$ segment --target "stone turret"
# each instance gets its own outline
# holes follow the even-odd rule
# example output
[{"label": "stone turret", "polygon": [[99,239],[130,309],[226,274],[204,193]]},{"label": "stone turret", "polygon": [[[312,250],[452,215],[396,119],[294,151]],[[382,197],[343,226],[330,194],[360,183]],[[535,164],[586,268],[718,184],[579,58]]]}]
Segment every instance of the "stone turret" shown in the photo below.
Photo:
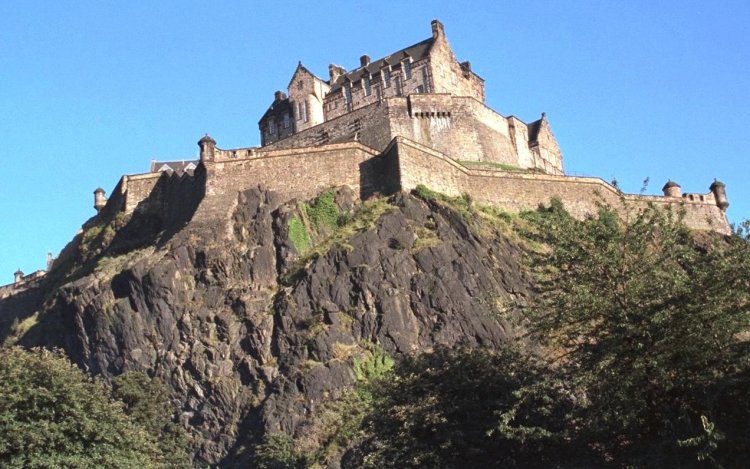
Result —
[{"label": "stone turret", "polygon": [[663,186],[662,190],[665,197],[673,197],[678,198],[682,196],[681,187],[679,184],[669,179],[666,184]]},{"label": "stone turret", "polygon": [[14,283],[19,283],[23,281],[24,274],[19,268],[14,274]]},{"label": "stone turret", "polygon": [[106,205],[107,199],[105,196],[105,190],[99,186],[94,192],[94,208],[96,209],[97,213]]},{"label": "stone turret", "polygon": [[724,212],[728,208],[729,204],[726,194],[725,188],[725,184],[715,179],[711,185],[709,189],[714,195],[716,202],[717,206]]},{"label": "stone turret", "polygon": [[209,161],[213,161],[214,159],[216,145],[216,141],[207,134],[197,142],[200,148],[200,160],[203,162]]}]

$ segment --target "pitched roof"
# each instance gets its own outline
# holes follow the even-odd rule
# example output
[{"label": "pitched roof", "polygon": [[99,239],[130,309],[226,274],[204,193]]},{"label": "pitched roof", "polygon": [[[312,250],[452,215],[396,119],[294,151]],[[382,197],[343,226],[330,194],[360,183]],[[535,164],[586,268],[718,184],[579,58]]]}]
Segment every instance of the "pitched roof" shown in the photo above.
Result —
[{"label": "pitched roof", "polygon": [[176,172],[180,173],[195,170],[199,162],[198,160],[189,160],[187,161],[168,161],[164,162],[152,161],[151,164],[151,172]]},{"label": "pitched roof", "polygon": [[374,73],[388,65],[396,65],[407,57],[411,57],[413,61],[417,61],[427,57],[435,40],[431,36],[430,38],[400,50],[380,59],[371,62],[366,66],[357,68],[338,77],[335,82],[330,84],[331,86],[330,93],[340,88],[348,81],[355,82],[361,79],[365,73]]},{"label": "pitched roof", "polygon": [[278,100],[275,99],[274,101],[260,119],[259,124],[263,122],[269,114],[277,114],[284,111],[289,111],[291,116],[291,106],[289,102],[289,98],[285,97],[284,99]]}]

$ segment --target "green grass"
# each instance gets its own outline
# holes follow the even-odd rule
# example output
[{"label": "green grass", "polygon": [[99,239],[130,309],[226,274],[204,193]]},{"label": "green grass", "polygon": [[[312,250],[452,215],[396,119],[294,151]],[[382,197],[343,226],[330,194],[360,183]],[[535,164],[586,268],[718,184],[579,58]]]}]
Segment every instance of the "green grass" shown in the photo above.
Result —
[{"label": "green grass", "polygon": [[288,232],[289,238],[296,251],[302,256],[304,256],[310,248],[312,244],[310,237],[304,224],[299,216],[293,216],[288,222]]},{"label": "green grass", "polygon": [[520,172],[540,172],[540,170],[533,168],[521,168],[521,167],[509,164],[483,161],[477,161],[459,160],[458,163],[468,168],[488,168],[497,169],[505,171]]}]

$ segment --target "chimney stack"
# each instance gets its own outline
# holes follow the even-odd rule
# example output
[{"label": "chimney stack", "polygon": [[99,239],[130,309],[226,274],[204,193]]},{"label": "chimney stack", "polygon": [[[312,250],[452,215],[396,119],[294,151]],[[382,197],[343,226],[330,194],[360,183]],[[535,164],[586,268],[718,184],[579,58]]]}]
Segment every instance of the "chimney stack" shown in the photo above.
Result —
[{"label": "chimney stack", "polygon": [[284,99],[286,99],[286,95],[283,91],[279,90],[277,91],[276,91],[274,95],[275,97],[275,101],[280,101]]},{"label": "chimney stack", "polygon": [[432,32],[432,36],[435,40],[439,37],[444,37],[444,27],[442,23],[436,19],[432,20],[431,24]]},{"label": "chimney stack", "polygon": [[362,55],[360,58],[360,63],[361,67],[364,67],[370,64],[370,57],[367,55]]}]

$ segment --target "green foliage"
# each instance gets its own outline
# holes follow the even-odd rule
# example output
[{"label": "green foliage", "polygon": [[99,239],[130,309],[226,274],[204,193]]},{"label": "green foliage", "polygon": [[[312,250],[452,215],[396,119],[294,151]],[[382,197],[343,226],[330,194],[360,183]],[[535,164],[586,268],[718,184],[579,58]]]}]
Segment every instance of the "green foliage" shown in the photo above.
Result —
[{"label": "green foliage", "polygon": [[288,220],[288,226],[289,238],[297,252],[303,255],[309,250],[312,244],[308,232],[301,219],[296,216],[294,216]]},{"label": "green foliage", "polygon": [[564,461],[567,455],[560,437],[564,428],[566,412],[571,405],[568,395],[554,378],[554,374],[537,359],[507,347],[496,350],[476,348],[438,349],[434,352],[404,359],[387,379],[377,380],[373,390],[374,400],[373,411],[367,420],[369,437],[360,448],[361,457],[353,465],[371,467],[551,467]]},{"label": "green foliage", "polygon": [[329,190],[320,194],[310,205],[306,207],[307,216],[315,228],[320,231],[326,228],[332,230],[336,228],[339,224],[340,212],[336,204],[333,191]]},{"label": "green foliage", "polygon": [[558,204],[548,210],[526,217],[536,225],[535,235],[552,249],[538,252],[533,263],[542,294],[540,302],[528,311],[535,321],[532,331],[558,359],[570,382],[587,397],[579,409],[579,419],[584,422],[577,437],[586,444],[599,449],[601,457],[623,465],[690,466],[706,460],[728,465],[750,457],[749,404],[739,396],[750,387],[748,376],[750,316],[750,249],[747,226],[728,239],[710,233],[692,233],[682,225],[679,214],[651,207],[623,224],[616,212],[603,206],[597,217],[581,221],[573,220]]},{"label": "green foliage", "polygon": [[7,468],[43,468],[64,467],[75,468],[106,467],[110,468],[163,467],[155,438],[134,422],[123,412],[122,405],[111,400],[103,384],[87,376],[67,360],[62,353],[38,349],[29,351],[16,347],[0,348],[0,451],[0,464]]},{"label": "green foliage", "polygon": [[261,444],[256,446],[254,454],[254,464],[257,469],[294,469],[299,467],[303,467],[303,460],[295,454],[293,440],[285,434],[282,433],[266,434]]},{"label": "green foliage", "polygon": [[167,411],[170,407],[170,396],[167,388],[160,380],[150,378],[144,373],[132,371],[123,374],[115,378],[112,384],[112,396],[125,404],[125,412],[136,422],[147,430],[149,434],[158,436],[156,443],[158,447],[161,458],[158,462],[167,467],[188,467],[190,463],[190,457],[187,451],[188,445],[188,438],[183,428],[172,421],[171,412]]},{"label": "green foliage", "polygon": [[355,357],[353,360],[353,368],[357,381],[362,384],[369,384],[375,382],[383,377],[392,370],[395,362],[388,354],[379,347],[375,347],[373,351],[361,357]]}]

